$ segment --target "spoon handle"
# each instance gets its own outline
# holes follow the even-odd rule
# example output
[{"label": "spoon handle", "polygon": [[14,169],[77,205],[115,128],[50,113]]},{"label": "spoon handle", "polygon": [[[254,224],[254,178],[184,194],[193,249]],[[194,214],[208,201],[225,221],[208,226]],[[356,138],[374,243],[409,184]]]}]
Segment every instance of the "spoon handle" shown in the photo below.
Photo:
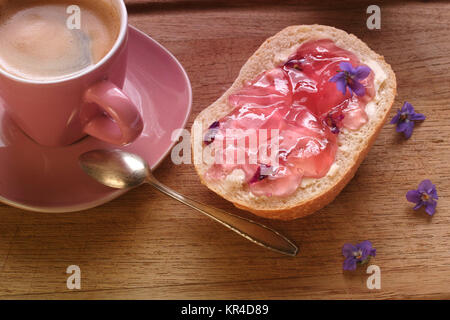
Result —
[{"label": "spoon handle", "polygon": [[284,254],[292,256],[296,256],[298,251],[298,247],[288,239],[276,231],[264,225],[246,218],[235,215],[214,207],[209,206],[188,198],[169,188],[161,183],[152,176],[147,178],[147,182],[161,192],[204,214],[249,240],[268,249]]}]

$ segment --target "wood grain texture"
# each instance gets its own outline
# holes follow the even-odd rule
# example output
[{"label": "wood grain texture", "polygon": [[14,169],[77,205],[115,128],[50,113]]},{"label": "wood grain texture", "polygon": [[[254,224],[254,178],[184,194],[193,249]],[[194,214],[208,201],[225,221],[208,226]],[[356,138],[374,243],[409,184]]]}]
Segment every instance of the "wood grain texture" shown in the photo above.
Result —
[{"label": "wood grain texture", "polygon": [[[311,216],[291,222],[265,221],[291,238],[300,246],[300,255],[295,258],[281,256],[258,247],[195,212],[144,186],[96,209],[71,214],[38,214],[0,205],[0,298],[51,299],[119,298],[170,299],[225,298],[260,299],[340,298],[361,299],[410,298],[450,298],[450,140],[450,39],[449,34],[450,4],[443,2],[381,2],[382,30],[370,32],[365,25],[367,2],[321,0],[319,6],[313,2],[279,1],[218,2],[212,1],[156,1],[128,0],[131,24],[139,28],[168,48],[184,65],[190,77],[194,93],[194,108],[188,127],[199,112],[220,96],[233,81],[242,65],[264,40],[288,25],[320,23],[337,27],[357,35],[391,64],[398,78],[398,96],[393,109],[398,109],[406,99],[427,116],[427,120],[417,127],[411,139],[405,142],[388,123],[354,178],[333,203]],[[232,212],[246,215],[199,184],[192,165],[176,166],[167,158],[155,174],[161,181],[194,198]],[[382,269],[382,290],[367,290],[365,267],[353,273],[343,273],[341,247],[346,242],[357,242],[370,239],[378,251],[373,263]],[[428,177],[437,185],[440,198],[437,213],[431,218],[421,211],[414,213],[404,194]],[[80,265],[82,272],[82,291],[69,291],[66,287],[66,267],[73,264]]]}]

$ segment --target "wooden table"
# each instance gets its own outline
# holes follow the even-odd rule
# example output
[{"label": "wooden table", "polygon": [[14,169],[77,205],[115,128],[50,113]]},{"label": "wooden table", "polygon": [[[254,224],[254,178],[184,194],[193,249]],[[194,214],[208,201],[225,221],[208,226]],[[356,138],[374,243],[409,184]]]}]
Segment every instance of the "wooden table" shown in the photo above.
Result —
[{"label": "wooden table", "polygon": [[[443,2],[382,2],[382,27],[378,32],[366,29],[366,9],[369,3],[342,1],[312,1],[298,5],[293,1],[249,1],[243,4],[224,1],[129,0],[130,24],[139,28],[168,48],[184,65],[193,83],[194,104],[189,126],[197,114],[221,95],[234,79],[243,63],[265,39],[288,25],[317,23],[335,26],[355,34],[392,64],[398,79],[398,95],[394,108],[399,108],[406,99],[427,116],[427,120],[416,129],[412,138],[406,141],[397,135],[392,125],[386,124],[370,153],[351,182],[332,204],[312,216],[291,222],[265,221],[297,242],[301,249],[298,258],[285,257],[256,246],[197,213],[145,186],[103,206],[85,212],[61,214],[38,214],[0,205],[0,298],[91,299],[109,298],[182,299],[213,298],[238,299],[411,298],[450,298],[450,104],[450,39],[449,34],[450,4]],[[162,182],[194,198],[230,211],[246,215],[202,186],[191,165],[176,166],[167,158],[156,173]],[[377,249],[377,257],[371,261],[381,268],[381,290],[369,290],[366,286],[367,275],[365,267],[351,273],[343,273],[341,247],[346,242],[357,242],[370,239]],[[431,218],[423,212],[414,212],[404,194],[426,178],[430,178],[437,185],[440,198],[437,213]],[[70,264],[81,267],[81,290],[68,290],[66,269]]]}]

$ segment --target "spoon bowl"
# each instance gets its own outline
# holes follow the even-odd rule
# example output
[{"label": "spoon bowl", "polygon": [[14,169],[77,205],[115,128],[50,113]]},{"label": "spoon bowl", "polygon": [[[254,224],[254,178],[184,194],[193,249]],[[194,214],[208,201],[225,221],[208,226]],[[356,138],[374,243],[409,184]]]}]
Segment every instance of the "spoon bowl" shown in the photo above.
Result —
[{"label": "spoon bowl", "polygon": [[127,153],[117,150],[94,150],[81,155],[79,159],[81,167],[85,172],[96,180],[107,186],[118,189],[125,189],[135,187],[144,183],[146,180],[150,171],[148,165],[142,158],[135,154]]}]

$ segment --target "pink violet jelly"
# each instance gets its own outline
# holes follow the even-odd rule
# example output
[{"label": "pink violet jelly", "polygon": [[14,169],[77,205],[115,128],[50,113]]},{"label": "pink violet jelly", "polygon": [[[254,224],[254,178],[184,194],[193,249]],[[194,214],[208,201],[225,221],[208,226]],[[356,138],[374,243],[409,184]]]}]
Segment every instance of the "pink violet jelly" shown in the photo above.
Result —
[{"label": "pink violet jelly", "polygon": [[[236,161],[230,164],[223,160],[215,163],[207,170],[207,179],[223,179],[236,169],[241,169],[245,175],[245,180],[251,192],[258,196],[288,196],[296,191],[303,178],[321,178],[325,176],[334,162],[338,147],[337,140],[341,128],[356,130],[360,128],[369,120],[364,107],[375,95],[373,70],[361,83],[365,88],[365,95],[360,97],[347,91],[345,95],[337,89],[336,84],[328,80],[340,71],[339,63],[344,61],[349,62],[355,67],[361,64],[358,58],[352,53],[336,46],[332,40],[325,39],[306,42],[283,64],[271,70],[265,71],[229,97],[229,104],[234,108],[232,112],[218,121],[214,122],[205,134],[205,145],[212,144],[216,150],[222,149],[221,158],[227,151],[236,154],[243,151],[245,155],[244,164]],[[228,136],[231,129],[256,130],[258,161],[249,161],[255,150],[250,148],[248,140],[242,146]],[[271,139],[278,139],[278,150],[275,163],[272,158],[259,156],[261,146],[267,149]],[[267,129],[266,139],[258,135],[261,129]],[[278,129],[278,135],[272,138],[270,129]],[[243,146],[246,150],[237,150]]]}]

